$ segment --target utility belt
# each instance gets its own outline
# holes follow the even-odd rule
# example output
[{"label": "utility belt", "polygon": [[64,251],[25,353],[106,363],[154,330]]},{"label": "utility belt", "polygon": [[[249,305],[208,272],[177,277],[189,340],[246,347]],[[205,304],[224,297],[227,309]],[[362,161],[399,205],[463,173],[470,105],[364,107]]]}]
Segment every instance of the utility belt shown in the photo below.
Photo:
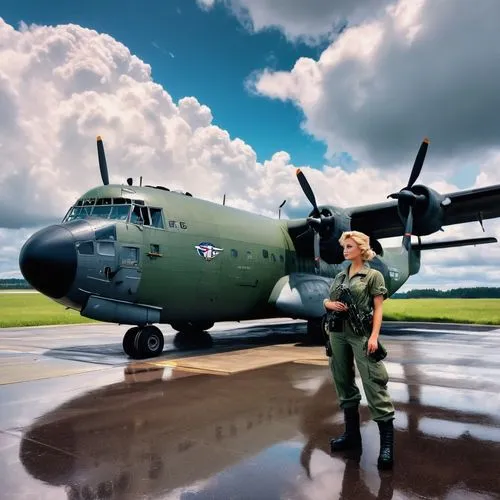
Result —
[{"label": "utility belt", "polygon": [[[350,321],[349,316],[347,312],[329,312],[327,319],[327,327],[330,332],[345,332],[346,323]],[[373,319],[373,315],[371,313],[367,313],[360,316],[360,319],[363,326],[363,330],[365,331],[365,335],[369,336],[372,330]],[[351,323],[351,328],[354,332],[356,331],[353,325]]]}]

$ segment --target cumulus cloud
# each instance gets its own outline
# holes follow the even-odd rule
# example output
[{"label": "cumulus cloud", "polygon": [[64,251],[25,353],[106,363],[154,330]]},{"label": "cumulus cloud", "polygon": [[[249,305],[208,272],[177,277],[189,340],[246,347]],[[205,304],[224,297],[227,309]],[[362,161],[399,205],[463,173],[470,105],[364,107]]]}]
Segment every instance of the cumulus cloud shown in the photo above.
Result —
[{"label": "cumulus cloud", "polygon": [[214,5],[215,4],[215,0],[197,0],[197,3],[202,9],[207,10],[211,9]]},{"label": "cumulus cloud", "polygon": [[473,159],[482,161],[491,150],[497,150],[500,132],[498,83],[500,79],[500,32],[498,28],[500,5],[496,0],[483,0],[479,9],[475,3],[466,2],[418,0],[400,0],[386,7],[383,15],[348,28],[326,48],[318,59],[300,58],[290,71],[263,70],[253,77],[253,91],[271,98],[291,101],[304,112],[304,129],[328,145],[328,154],[346,150],[356,158],[382,169],[410,164],[423,136],[431,136],[431,153],[427,167],[428,171],[454,168]]},{"label": "cumulus cloud", "polygon": [[187,97],[174,104],[168,92],[151,80],[151,68],[130,53],[127,48],[110,37],[73,25],[53,27],[25,26],[19,31],[0,20],[0,119],[2,166],[0,173],[0,227],[14,228],[58,221],[82,191],[100,183],[95,141],[96,135],[102,135],[105,142],[111,182],[122,182],[129,176],[137,178],[142,174],[148,183],[182,188],[209,198],[220,199],[228,180],[240,179],[240,189],[235,196],[244,195],[244,187],[256,171],[256,153],[241,140],[231,138],[228,132],[212,125],[212,112],[193,97]]},{"label": "cumulus cloud", "polygon": [[[278,152],[262,163],[257,163],[255,150],[241,139],[231,137],[228,131],[214,125],[211,110],[193,97],[183,97],[176,104],[166,90],[152,80],[150,67],[129,52],[127,48],[110,37],[75,25],[52,27],[24,26],[18,31],[1,20],[0,79],[2,118],[2,168],[0,172],[0,227],[13,228],[39,225],[60,220],[81,192],[101,183],[97,160],[95,136],[103,135],[111,183],[123,183],[126,178],[143,176],[146,183],[167,185],[172,188],[185,189],[200,197],[220,202],[226,193],[228,204],[276,216],[278,204],[286,197],[289,206],[310,209],[295,177],[295,168],[288,153]],[[356,192],[356,183],[369,184],[376,179],[376,172],[367,168],[348,174],[339,168],[325,167],[325,173],[303,166],[320,199],[326,202],[345,204],[376,200],[376,191],[364,194],[361,200]],[[380,182],[382,196],[398,187],[402,179],[395,182]]]},{"label": "cumulus cloud", "polygon": [[283,32],[290,41],[302,41],[309,44],[316,44],[340,31],[348,24],[356,24],[369,17],[376,15],[391,0],[311,0],[307,1],[299,0],[198,0],[198,4],[206,11],[214,6],[216,1],[226,6],[249,31],[258,32],[268,29],[277,29]]}]

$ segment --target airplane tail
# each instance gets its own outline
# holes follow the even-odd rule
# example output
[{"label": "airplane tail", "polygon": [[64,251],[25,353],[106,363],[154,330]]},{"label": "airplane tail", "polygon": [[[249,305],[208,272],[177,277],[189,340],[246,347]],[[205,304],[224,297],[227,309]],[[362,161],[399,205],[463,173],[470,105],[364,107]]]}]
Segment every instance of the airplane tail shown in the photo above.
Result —
[{"label": "airplane tail", "polygon": [[399,262],[398,267],[402,275],[406,274],[406,276],[414,275],[418,273],[420,269],[421,261],[420,257],[422,251],[423,251],[466,246],[493,243],[495,243],[499,240],[493,237],[473,238],[431,242],[422,243],[419,237],[418,243],[413,243],[407,236],[402,242],[399,253]]}]

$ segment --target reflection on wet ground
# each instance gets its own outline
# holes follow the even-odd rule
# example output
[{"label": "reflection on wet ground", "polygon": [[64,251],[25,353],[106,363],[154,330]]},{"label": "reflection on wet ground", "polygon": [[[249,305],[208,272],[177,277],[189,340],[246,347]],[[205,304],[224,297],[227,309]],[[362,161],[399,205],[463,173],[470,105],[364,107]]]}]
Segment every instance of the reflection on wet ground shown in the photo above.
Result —
[{"label": "reflection on wet ground", "polygon": [[[251,327],[239,330],[237,348],[228,349],[230,331],[215,333],[214,347],[205,353],[168,353],[160,359],[131,364],[119,354],[96,354],[99,340],[92,337],[92,367],[75,374],[75,366],[84,361],[59,358],[66,363],[44,379],[35,371],[28,371],[34,377],[11,383],[4,365],[0,388],[0,498],[45,499],[244,499],[313,499],[500,498],[500,329],[464,329],[440,325],[433,334],[431,325],[414,326],[402,336],[401,331],[408,325],[388,325],[384,337],[388,351],[389,389],[396,405],[395,469],[384,473],[377,471],[378,431],[365,406],[361,407],[363,452],[359,462],[343,455],[329,456],[328,439],[344,431],[323,348],[302,345],[297,338],[303,325],[295,323],[288,327],[281,325],[280,345],[254,340],[259,337]],[[36,330],[28,332],[23,351],[12,357],[5,345],[13,346],[13,332],[0,333],[0,349],[12,372],[21,364],[48,363]],[[71,326],[58,342],[47,346],[52,352],[69,350]],[[271,326],[256,326],[262,337],[268,337]],[[102,345],[109,345],[110,337],[102,337]]]}]

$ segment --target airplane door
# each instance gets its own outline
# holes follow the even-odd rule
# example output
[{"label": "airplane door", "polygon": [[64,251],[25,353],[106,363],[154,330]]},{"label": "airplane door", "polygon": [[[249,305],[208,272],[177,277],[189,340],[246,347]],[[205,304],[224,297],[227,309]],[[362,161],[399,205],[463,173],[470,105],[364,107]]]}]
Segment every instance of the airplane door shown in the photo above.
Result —
[{"label": "airplane door", "polygon": [[141,278],[142,272],[140,266],[140,254],[142,249],[140,245],[122,245],[119,249],[119,253],[118,257],[119,263],[119,267],[117,273],[111,278],[114,285],[113,297],[118,299],[127,300],[131,300],[137,293]]},{"label": "airplane door", "polygon": [[210,232],[212,238],[201,240],[195,244],[192,250],[194,259],[193,262],[193,267],[196,272],[196,288],[194,293],[195,299],[194,304],[197,310],[198,316],[211,317],[217,314],[217,310],[221,297],[221,292],[220,288],[222,265],[223,259],[226,258],[225,252],[230,250],[219,245],[218,228],[214,225]]}]

